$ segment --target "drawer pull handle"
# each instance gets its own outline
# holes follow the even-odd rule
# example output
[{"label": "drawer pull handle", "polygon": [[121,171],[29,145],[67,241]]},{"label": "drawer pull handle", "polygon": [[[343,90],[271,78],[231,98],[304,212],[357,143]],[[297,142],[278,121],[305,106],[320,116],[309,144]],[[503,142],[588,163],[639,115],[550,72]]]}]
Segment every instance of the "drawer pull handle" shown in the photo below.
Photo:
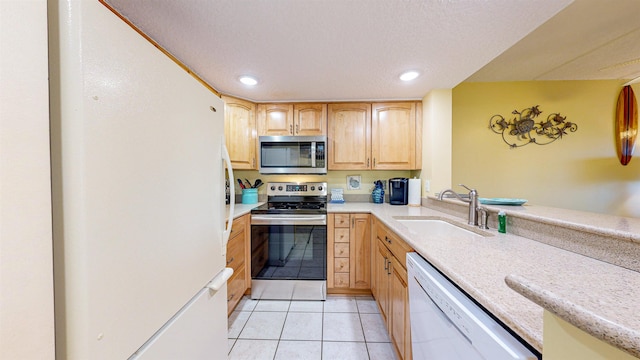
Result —
[{"label": "drawer pull handle", "polygon": [[388,270],[388,260],[385,256],[385,270]]},{"label": "drawer pull handle", "polygon": [[231,258],[231,259],[227,261],[227,265],[231,264],[234,260],[234,257]]}]

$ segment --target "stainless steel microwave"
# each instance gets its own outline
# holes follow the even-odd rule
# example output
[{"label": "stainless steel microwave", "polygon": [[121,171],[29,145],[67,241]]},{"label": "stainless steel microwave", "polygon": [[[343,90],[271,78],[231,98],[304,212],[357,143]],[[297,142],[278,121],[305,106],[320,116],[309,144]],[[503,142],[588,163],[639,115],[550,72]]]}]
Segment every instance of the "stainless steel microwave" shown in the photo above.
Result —
[{"label": "stainless steel microwave", "polygon": [[259,172],[263,174],[326,174],[327,170],[326,154],[327,136],[259,136]]}]

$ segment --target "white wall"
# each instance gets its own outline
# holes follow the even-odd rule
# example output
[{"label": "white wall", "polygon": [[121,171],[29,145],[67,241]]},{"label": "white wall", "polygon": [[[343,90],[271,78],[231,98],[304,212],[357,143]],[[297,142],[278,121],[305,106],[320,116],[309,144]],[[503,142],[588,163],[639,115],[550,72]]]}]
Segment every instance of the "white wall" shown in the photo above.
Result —
[{"label": "white wall", "polygon": [[0,356],[4,359],[54,359],[54,332],[52,254],[51,207],[49,144],[47,28],[47,0],[1,0],[0,5],[0,278]]}]

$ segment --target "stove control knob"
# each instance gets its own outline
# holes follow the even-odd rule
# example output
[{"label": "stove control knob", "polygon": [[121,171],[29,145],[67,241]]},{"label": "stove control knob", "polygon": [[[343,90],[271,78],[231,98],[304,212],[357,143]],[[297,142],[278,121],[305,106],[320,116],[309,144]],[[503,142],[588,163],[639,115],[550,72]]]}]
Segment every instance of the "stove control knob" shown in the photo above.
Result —
[{"label": "stove control knob", "polygon": [[315,190],[315,186],[311,186],[310,188],[312,192],[313,191]]},{"label": "stove control knob", "polygon": [[323,187],[322,186],[318,186],[318,191],[322,191],[323,189]]},{"label": "stove control knob", "polygon": [[275,190],[275,186],[272,185],[270,188],[270,190],[274,191]]},{"label": "stove control knob", "polygon": [[278,186],[278,190],[281,191],[283,190],[283,187],[282,186]]}]

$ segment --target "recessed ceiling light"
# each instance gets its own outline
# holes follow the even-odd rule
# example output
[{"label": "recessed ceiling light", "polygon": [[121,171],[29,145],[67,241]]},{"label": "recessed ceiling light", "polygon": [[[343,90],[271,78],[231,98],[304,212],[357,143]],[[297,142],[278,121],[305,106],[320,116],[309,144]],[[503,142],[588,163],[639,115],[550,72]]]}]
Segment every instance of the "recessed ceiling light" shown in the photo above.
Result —
[{"label": "recessed ceiling light", "polygon": [[409,71],[405,72],[400,75],[400,79],[403,81],[409,81],[413,80],[419,76],[420,74],[416,71]]},{"label": "recessed ceiling light", "polygon": [[242,76],[239,78],[240,82],[241,82],[246,85],[253,86],[257,84],[258,82],[254,77],[248,76]]}]

